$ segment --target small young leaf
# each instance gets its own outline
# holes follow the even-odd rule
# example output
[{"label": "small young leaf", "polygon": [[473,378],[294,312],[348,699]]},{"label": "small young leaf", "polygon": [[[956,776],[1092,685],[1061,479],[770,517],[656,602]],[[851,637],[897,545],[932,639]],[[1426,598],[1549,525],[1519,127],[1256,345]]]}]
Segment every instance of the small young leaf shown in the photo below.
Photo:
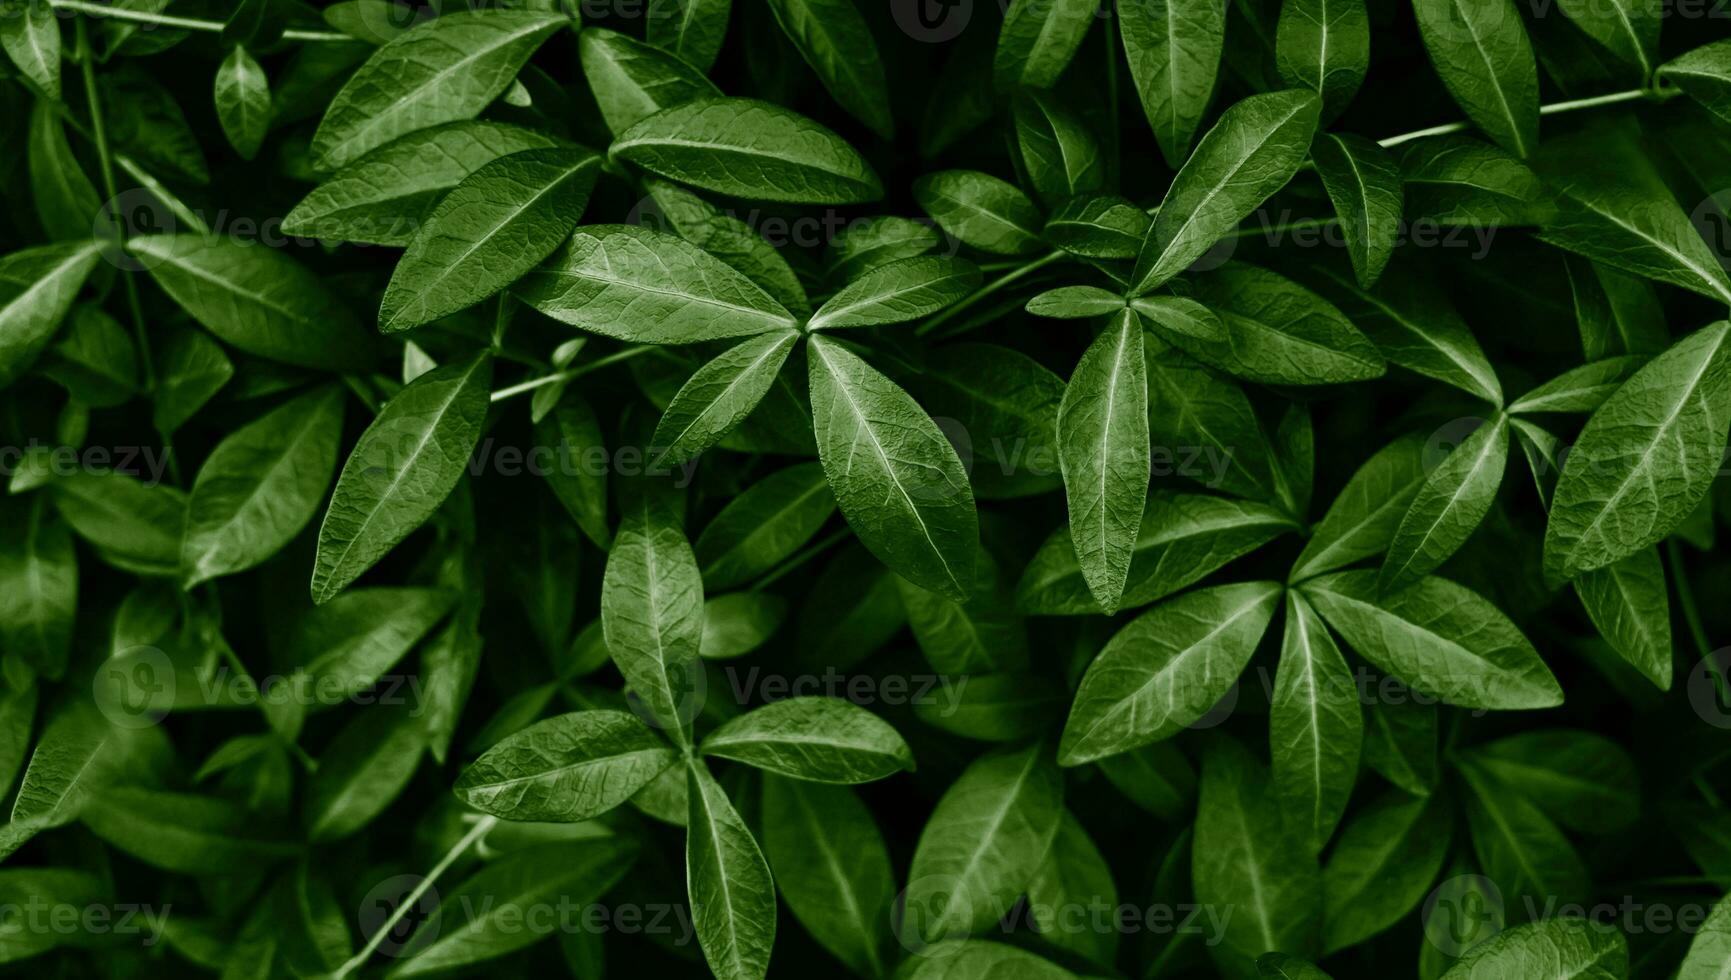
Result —
[{"label": "small young leaf", "polygon": [[1038,209],[1019,188],[990,175],[972,170],[946,170],[924,175],[914,182],[912,190],[915,199],[940,227],[973,248],[1001,255],[1027,255],[1039,250],[1041,222]]},{"label": "small young leaf", "polygon": [[251,160],[257,153],[269,128],[271,120],[271,104],[268,80],[263,70],[243,46],[236,45],[221,65],[216,76],[214,96],[219,121],[230,144],[243,159]]}]

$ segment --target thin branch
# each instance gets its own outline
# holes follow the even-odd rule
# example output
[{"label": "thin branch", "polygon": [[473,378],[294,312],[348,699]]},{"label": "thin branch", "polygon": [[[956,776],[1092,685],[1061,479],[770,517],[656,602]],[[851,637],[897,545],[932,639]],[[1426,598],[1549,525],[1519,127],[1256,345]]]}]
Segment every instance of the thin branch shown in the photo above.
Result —
[{"label": "thin branch", "polygon": [[[97,20],[107,19],[193,31],[219,33],[226,27],[222,22],[132,10],[84,0],[48,0],[53,9],[80,13]],[[356,39],[343,33],[305,30],[285,30],[282,35],[285,40],[309,42],[340,43],[356,43]]]}]

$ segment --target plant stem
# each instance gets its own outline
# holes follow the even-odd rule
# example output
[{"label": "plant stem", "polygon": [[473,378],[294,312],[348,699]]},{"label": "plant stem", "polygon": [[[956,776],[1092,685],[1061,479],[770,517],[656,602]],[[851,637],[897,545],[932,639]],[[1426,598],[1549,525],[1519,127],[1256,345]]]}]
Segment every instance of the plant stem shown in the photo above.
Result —
[{"label": "plant stem", "polygon": [[955,316],[1002,289],[1044,267],[1067,257],[1063,251],[1054,250],[1046,255],[1023,264],[985,285],[968,296],[929,319],[916,330],[916,335],[925,336]]},{"label": "plant stem", "polygon": [[[107,136],[105,122],[95,77],[94,59],[88,38],[88,31],[85,18],[75,19],[76,49],[87,99],[92,138],[97,151],[100,173],[107,199],[102,208],[112,222],[121,248],[125,243],[125,225],[114,211],[114,203],[119,195],[114,172],[114,162]],[[131,273],[122,276],[131,314],[140,361],[144,389],[148,392],[155,389],[154,365],[136,281]]]},{"label": "plant stem", "polygon": [[358,953],[330,975],[330,980],[342,980],[367,961],[400,921],[451,864],[497,824],[498,818],[485,815],[471,828],[397,905],[392,913]]},{"label": "plant stem", "polygon": [[496,402],[546,386],[567,381],[603,367],[626,360],[655,349],[655,345],[635,345],[583,365],[537,378],[491,392],[490,401]]},{"label": "plant stem", "polygon": [[[53,9],[75,12],[97,19],[108,19],[187,30],[219,33],[226,27],[222,22],[132,10],[84,0],[48,0]],[[348,43],[356,40],[343,33],[304,30],[285,30],[281,36],[286,40],[316,42]]]},{"label": "plant stem", "polygon": [[[1609,105],[1642,100],[1664,101],[1679,94],[1680,90],[1667,88],[1640,88],[1586,98],[1540,105],[1538,111],[1541,116],[1552,115]],[[1457,121],[1390,137],[1377,141],[1380,146],[1388,148],[1422,138],[1465,131],[1472,125],[1466,121]]]},{"label": "plant stem", "polygon": [[1693,593],[1686,577],[1681,549],[1676,538],[1671,538],[1666,541],[1667,556],[1683,616],[1699,655],[1704,658],[1709,658],[1713,651],[1703,625]]}]

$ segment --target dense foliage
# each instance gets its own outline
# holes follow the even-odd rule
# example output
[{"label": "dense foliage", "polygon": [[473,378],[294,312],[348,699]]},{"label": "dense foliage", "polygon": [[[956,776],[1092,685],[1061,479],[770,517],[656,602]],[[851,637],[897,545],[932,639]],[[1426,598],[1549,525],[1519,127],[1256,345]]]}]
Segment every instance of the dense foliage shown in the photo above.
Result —
[{"label": "dense foliage", "polygon": [[545,0],[424,8],[391,1],[11,0],[0,7],[0,169],[0,796],[0,969],[31,976],[407,977],[433,973],[1033,980],[1116,977],[1702,978],[1731,976],[1731,809],[1725,808],[1731,575],[1715,541],[1730,518],[1731,322],[1731,41],[1718,8],[1656,0],[1005,0]]}]

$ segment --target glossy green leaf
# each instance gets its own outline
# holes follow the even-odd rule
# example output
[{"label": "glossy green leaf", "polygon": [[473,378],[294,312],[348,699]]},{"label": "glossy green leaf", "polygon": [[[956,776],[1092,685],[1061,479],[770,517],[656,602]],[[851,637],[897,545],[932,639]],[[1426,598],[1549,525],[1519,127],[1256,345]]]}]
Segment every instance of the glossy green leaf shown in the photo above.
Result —
[{"label": "glossy green leaf", "polygon": [[1539,91],[1533,48],[1515,5],[1507,0],[1415,0],[1414,9],[1426,50],[1445,87],[1469,118],[1499,145],[1518,157],[1528,157],[1538,141]]},{"label": "glossy green leaf", "polygon": [[1126,4],[1119,11],[1119,30],[1133,81],[1146,119],[1153,130],[1166,163],[1176,169],[1186,158],[1195,132],[1208,107],[1220,65],[1226,29],[1226,6],[1195,0],[1156,0],[1148,3]]},{"label": "glossy green leaf", "polygon": [[574,822],[603,814],[625,801],[676,761],[674,751],[633,715],[617,711],[593,710],[560,715],[537,722],[503,739],[463,770],[454,787],[459,798],[475,808],[508,820]]},{"label": "glossy green leaf", "polygon": [[870,712],[844,699],[831,697],[795,697],[750,710],[707,734],[701,743],[702,754],[741,762],[789,777],[827,783],[850,784],[877,780],[914,766],[912,752],[893,727]]}]

